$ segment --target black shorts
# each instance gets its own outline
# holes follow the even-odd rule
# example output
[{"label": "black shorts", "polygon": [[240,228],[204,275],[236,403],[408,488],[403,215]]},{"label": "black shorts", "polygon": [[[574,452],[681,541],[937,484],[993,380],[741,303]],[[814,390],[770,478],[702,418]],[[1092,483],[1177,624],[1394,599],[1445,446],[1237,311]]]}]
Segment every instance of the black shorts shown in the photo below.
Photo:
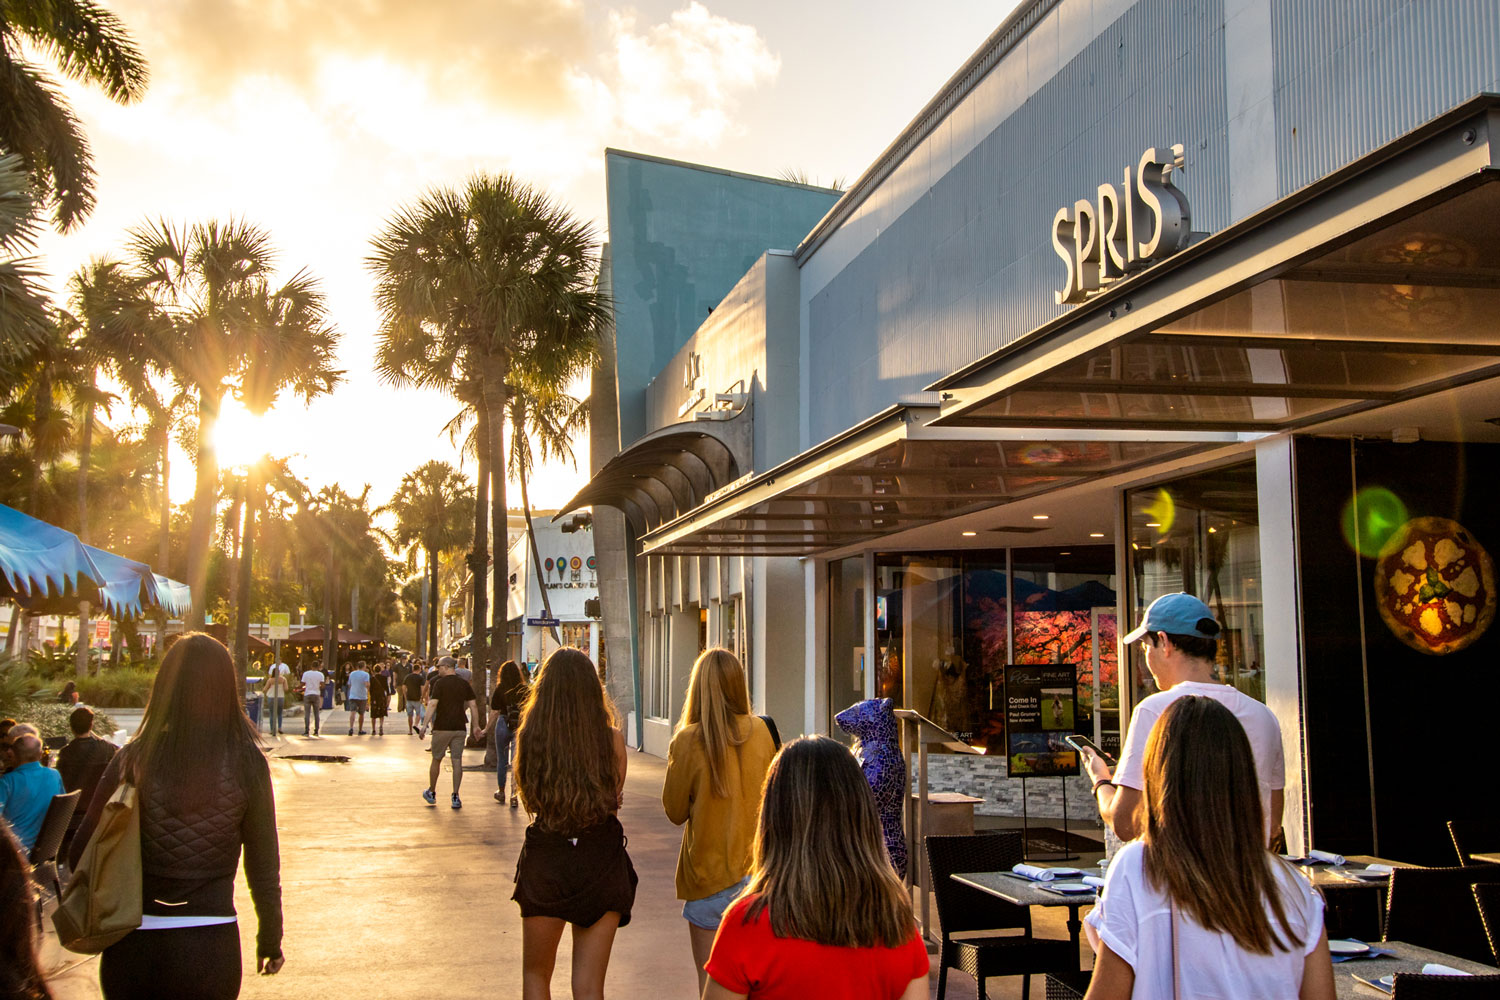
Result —
[{"label": "black shorts", "polygon": [[571,838],[540,829],[534,822],[527,828],[524,846],[517,863],[513,899],[520,905],[522,917],[544,916],[555,917],[580,926],[591,926],[609,911],[619,912],[621,928],[629,924],[638,878],[627,851],[625,835],[617,818],[612,816]]}]

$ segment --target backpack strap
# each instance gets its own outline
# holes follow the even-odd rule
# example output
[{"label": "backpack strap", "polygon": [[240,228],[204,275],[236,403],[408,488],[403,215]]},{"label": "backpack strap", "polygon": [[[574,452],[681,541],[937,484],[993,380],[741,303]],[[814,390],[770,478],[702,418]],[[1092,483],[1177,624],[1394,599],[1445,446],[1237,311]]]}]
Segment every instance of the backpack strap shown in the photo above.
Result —
[{"label": "backpack strap", "polygon": [[779,750],[782,744],[778,729],[773,719],[768,715],[757,716],[766,726],[773,741],[773,745],[774,749]]}]

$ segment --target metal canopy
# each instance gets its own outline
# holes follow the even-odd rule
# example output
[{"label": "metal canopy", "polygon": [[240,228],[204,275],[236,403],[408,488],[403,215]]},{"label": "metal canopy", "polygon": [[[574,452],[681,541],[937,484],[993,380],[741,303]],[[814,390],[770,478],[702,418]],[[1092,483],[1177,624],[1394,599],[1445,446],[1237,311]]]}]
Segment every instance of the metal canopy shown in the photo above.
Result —
[{"label": "metal canopy", "polygon": [[749,465],[754,433],[748,406],[727,420],[702,419],[666,426],[643,437],[609,460],[591,479],[588,484],[553,517],[555,521],[584,506],[599,505],[616,507],[624,512],[639,535],[704,502],[715,491],[736,480]]},{"label": "metal canopy", "polygon": [[1130,277],[1088,303],[934,386],[945,395],[937,426],[997,428],[1047,423],[1067,427],[1281,432],[1500,375],[1500,234],[1491,223],[1500,210],[1500,173],[1495,169],[1496,101],[1484,98],[1139,275]]}]

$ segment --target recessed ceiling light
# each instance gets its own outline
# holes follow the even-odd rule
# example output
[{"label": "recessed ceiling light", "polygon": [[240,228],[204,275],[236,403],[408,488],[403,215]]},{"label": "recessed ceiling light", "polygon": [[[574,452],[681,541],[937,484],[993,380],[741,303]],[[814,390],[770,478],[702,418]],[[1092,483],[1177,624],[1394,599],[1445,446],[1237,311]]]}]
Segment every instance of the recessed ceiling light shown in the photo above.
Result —
[{"label": "recessed ceiling light", "polygon": [[1063,551],[1058,554],[1061,556],[1070,556],[1072,551]]},{"label": "recessed ceiling light", "polygon": [[1043,514],[1036,514],[1031,516],[1033,520],[1047,520],[1049,517],[1049,515]]},{"label": "recessed ceiling light", "polygon": [[968,530],[966,531],[962,531],[961,534],[964,537],[974,537],[977,535],[977,531]]},{"label": "recessed ceiling light", "polygon": [[1089,537],[1094,538],[1103,538],[1105,537],[1104,533],[1100,532],[1096,532],[1094,533],[1090,533]]}]

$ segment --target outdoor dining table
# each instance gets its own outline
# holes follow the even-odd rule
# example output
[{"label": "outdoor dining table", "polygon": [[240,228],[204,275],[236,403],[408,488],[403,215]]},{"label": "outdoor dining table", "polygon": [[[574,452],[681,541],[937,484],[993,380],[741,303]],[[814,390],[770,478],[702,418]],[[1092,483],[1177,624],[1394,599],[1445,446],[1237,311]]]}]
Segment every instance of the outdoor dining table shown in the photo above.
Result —
[{"label": "outdoor dining table", "polygon": [[1370,999],[1383,995],[1379,989],[1357,981],[1354,976],[1373,981],[1398,972],[1420,973],[1426,963],[1435,963],[1476,975],[1493,975],[1500,971],[1493,967],[1414,945],[1398,942],[1380,942],[1375,945],[1381,950],[1392,952],[1393,956],[1350,960],[1334,965],[1336,996],[1342,1000]]},{"label": "outdoor dining table", "polygon": [[[1344,933],[1373,931],[1375,937],[1384,930],[1385,901],[1389,886],[1389,877],[1366,882],[1345,876],[1341,872],[1361,870],[1370,864],[1380,864],[1395,868],[1420,867],[1408,863],[1371,856],[1355,855],[1346,857],[1346,864],[1341,866],[1318,864],[1298,867],[1313,886],[1324,892],[1362,889],[1372,891],[1368,899],[1374,903],[1373,910],[1360,914],[1361,905],[1351,895],[1349,908],[1342,911],[1352,923],[1342,923],[1336,920],[1330,925],[1337,931],[1342,926]],[[1337,910],[1336,906],[1330,900],[1330,908]]]},{"label": "outdoor dining table", "polygon": [[[1053,883],[1032,880],[1010,872],[977,872],[973,873],[956,873],[951,876],[954,880],[1018,906],[1067,907],[1069,911],[1067,926],[1076,955],[1079,944],[1082,922],[1079,916],[1079,908],[1092,905],[1098,900],[1095,892],[1067,894],[1047,890],[1043,887]],[[1076,869],[1083,874],[1057,880],[1063,882],[1075,882],[1085,875],[1102,877],[1102,869],[1096,868]]]}]

